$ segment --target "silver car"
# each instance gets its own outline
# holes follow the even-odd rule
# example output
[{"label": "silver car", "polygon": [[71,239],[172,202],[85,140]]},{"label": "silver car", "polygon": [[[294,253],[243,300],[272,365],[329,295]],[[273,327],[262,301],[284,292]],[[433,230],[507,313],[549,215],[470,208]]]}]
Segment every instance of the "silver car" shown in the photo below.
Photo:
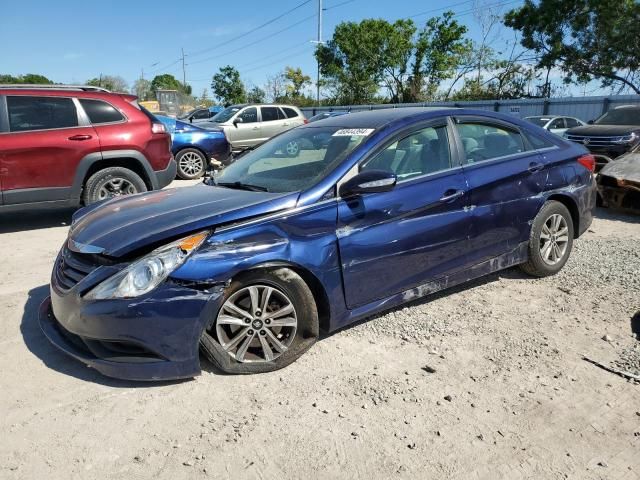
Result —
[{"label": "silver car", "polygon": [[[199,127],[206,128],[205,123],[217,127],[223,128],[226,136],[234,151],[239,151],[256,146],[283,132],[308,122],[296,106],[271,104],[241,104],[228,107],[212,118],[210,122],[198,123]],[[299,152],[299,145],[293,144],[287,147],[287,155],[296,157]]]},{"label": "silver car", "polygon": [[586,123],[579,119],[574,117],[548,115],[546,116],[533,116],[525,117],[525,119],[557,135],[562,136],[564,132],[570,128],[587,125]]}]

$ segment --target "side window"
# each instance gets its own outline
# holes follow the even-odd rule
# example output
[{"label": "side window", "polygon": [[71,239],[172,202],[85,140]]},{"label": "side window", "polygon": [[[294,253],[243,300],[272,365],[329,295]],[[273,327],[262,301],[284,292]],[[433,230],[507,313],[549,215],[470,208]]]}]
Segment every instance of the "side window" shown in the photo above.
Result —
[{"label": "side window", "polygon": [[278,110],[280,110],[276,107],[261,107],[262,121],[263,122],[273,121],[278,120]]},{"label": "side window", "polygon": [[239,118],[242,118],[244,124],[245,123],[253,123],[257,122],[257,108],[255,107],[249,107],[251,108],[247,108],[239,114]]},{"label": "side window", "polygon": [[90,99],[79,99],[81,104],[92,124],[110,123],[123,121],[124,119],[123,115],[111,105],[103,101]]},{"label": "side window", "polygon": [[579,124],[576,119],[568,117],[566,119],[565,117],[566,127],[567,128],[571,128],[579,126]]},{"label": "side window", "polygon": [[360,171],[379,169],[391,171],[397,175],[399,181],[444,170],[451,168],[451,161],[448,136],[446,126],[424,128],[395,142],[361,166]]},{"label": "side window", "polygon": [[564,118],[557,118],[551,122],[549,129],[561,129],[565,128]]},{"label": "side window", "polygon": [[202,109],[195,112],[194,117],[196,119],[208,119],[209,117],[209,111],[205,109]]},{"label": "side window", "polygon": [[283,120],[287,118],[282,109],[280,108],[278,108],[278,118],[279,120]]},{"label": "side window", "polygon": [[73,100],[69,98],[53,97],[11,96],[6,97],[9,119],[9,127],[11,132],[30,131],[36,130],[69,128],[78,126],[78,118],[76,108]]},{"label": "side window", "polygon": [[520,133],[490,124],[474,123],[464,123],[456,125],[464,148],[466,159],[466,163],[470,164],[478,162],[515,154],[525,151],[523,140]]},{"label": "side window", "polygon": [[526,131],[526,136],[530,143],[534,149],[542,149],[546,148],[555,147],[555,144],[544,138],[533,134]]},{"label": "side window", "polygon": [[283,107],[283,110],[287,118],[294,118],[298,116],[298,114],[294,109],[286,107]]}]

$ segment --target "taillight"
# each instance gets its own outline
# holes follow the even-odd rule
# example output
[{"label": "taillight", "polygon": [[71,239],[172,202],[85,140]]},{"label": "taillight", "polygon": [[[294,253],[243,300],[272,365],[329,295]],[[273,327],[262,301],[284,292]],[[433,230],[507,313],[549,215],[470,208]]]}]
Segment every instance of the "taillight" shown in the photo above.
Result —
[{"label": "taillight", "polygon": [[577,162],[588,170],[593,173],[595,170],[596,161],[594,156],[590,154],[589,154],[581,156],[577,160]]},{"label": "taillight", "polygon": [[157,134],[162,133],[166,133],[167,131],[165,125],[162,123],[154,123],[156,122],[152,123],[152,133]]}]

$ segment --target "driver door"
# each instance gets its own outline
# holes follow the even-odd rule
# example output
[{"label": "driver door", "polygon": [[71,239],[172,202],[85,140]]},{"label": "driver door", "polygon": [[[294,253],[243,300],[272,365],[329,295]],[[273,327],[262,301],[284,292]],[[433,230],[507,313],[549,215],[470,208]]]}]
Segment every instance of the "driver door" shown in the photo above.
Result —
[{"label": "driver door", "polygon": [[470,223],[467,209],[468,199],[465,176],[450,148],[451,130],[443,118],[438,122],[409,131],[391,141],[385,149],[359,164],[359,171],[374,169],[390,170],[397,175],[398,183],[391,191],[365,194],[349,198],[340,198],[338,202],[338,228],[337,232],[347,305],[351,309],[439,279],[466,267]]},{"label": "driver door", "polygon": [[[258,111],[257,107],[247,107],[234,116],[234,124],[225,131],[230,142],[235,149],[242,149],[255,146],[262,143],[260,123],[258,117]],[[241,121],[235,122],[238,118]]]}]

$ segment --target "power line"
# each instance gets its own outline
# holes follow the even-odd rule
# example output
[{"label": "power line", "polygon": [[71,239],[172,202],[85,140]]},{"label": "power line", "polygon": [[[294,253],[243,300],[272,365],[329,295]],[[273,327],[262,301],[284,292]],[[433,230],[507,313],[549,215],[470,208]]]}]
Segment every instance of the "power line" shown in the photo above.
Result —
[{"label": "power line", "polygon": [[232,54],[262,42],[267,39],[271,38],[295,27],[316,17],[316,14],[306,17],[301,20],[271,34],[244,45],[240,47],[221,54],[210,57],[192,62],[188,65],[192,65],[205,62]]},{"label": "power line", "polygon": [[471,3],[472,3],[476,0],[465,0],[467,1],[460,2],[455,4],[449,5],[446,7],[436,8],[428,10],[415,14],[407,16],[406,18],[413,18],[427,14],[441,11],[450,9],[451,8]]},{"label": "power line", "polygon": [[299,55],[303,53],[307,53],[306,51],[310,45],[306,45],[305,47],[298,52],[289,54],[281,58],[276,59],[269,62],[247,70],[241,69],[244,74],[257,70],[267,67],[275,63],[292,58],[294,58]]},{"label": "power line", "polygon": [[189,54],[192,56],[197,56],[202,54],[219,48],[240,39],[244,38],[248,35],[257,31],[273,23],[298,9],[307,4],[313,0],[306,0],[301,3],[283,13],[252,29],[237,36],[216,45],[212,47]]}]

